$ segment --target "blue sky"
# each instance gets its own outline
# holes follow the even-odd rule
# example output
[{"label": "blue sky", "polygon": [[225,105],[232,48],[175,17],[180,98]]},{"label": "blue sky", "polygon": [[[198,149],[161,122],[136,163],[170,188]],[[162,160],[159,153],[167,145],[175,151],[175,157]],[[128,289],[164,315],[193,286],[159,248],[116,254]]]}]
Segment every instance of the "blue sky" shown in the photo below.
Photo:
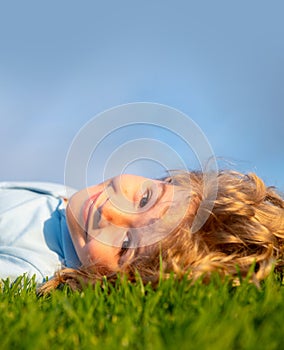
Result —
[{"label": "blue sky", "polygon": [[274,184],[284,191],[284,164],[283,160],[284,140],[284,42],[283,1],[166,1],[51,1],[27,1],[0,2],[0,156],[1,164],[0,181],[15,180],[64,181],[64,163],[70,145],[78,130],[96,114],[114,106],[131,102],[142,101],[161,103],[178,109],[188,115],[201,127],[211,144],[216,155],[236,163],[236,167],[244,171],[256,171],[269,184]]}]

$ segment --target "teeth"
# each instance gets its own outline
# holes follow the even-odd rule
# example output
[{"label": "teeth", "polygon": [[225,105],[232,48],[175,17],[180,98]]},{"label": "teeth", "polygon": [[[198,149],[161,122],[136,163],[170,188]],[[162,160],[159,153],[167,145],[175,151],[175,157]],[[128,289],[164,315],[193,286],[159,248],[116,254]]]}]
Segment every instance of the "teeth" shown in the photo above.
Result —
[{"label": "teeth", "polygon": [[103,192],[98,192],[97,194],[90,197],[89,200],[87,200],[85,212],[85,219],[84,217],[85,223],[85,231],[89,230],[88,229],[90,218],[90,214],[91,216],[92,209],[95,203],[99,197],[102,193]]}]

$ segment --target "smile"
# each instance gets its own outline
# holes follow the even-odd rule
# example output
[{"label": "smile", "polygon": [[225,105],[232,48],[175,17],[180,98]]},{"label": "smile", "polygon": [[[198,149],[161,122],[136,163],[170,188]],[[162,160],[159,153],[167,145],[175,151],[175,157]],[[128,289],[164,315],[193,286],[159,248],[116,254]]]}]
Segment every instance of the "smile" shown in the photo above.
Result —
[{"label": "smile", "polygon": [[100,195],[101,195],[102,191],[101,191],[92,196],[88,199],[86,201],[84,205],[83,214],[84,221],[85,225],[85,231],[87,232],[88,225],[90,217],[90,215],[95,204]]}]

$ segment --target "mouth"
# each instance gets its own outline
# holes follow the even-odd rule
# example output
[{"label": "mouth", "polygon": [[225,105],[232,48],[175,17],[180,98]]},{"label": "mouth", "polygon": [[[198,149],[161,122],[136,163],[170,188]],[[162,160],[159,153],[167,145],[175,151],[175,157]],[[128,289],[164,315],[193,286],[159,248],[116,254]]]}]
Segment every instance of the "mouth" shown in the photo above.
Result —
[{"label": "mouth", "polygon": [[91,213],[94,206],[96,202],[100,195],[101,195],[102,191],[101,191],[88,198],[85,202],[83,210],[83,216],[85,227],[85,232],[87,232]]}]

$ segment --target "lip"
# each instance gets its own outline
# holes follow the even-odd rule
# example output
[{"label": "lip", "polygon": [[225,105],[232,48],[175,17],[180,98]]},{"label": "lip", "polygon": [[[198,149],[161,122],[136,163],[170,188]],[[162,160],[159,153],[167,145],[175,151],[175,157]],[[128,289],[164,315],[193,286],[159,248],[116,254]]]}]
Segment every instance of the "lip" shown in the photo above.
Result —
[{"label": "lip", "polygon": [[91,211],[93,207],[100,195],[101,195],[102,191],[101,191],[97,193],[88,198],[85,202],[83,210],[83,217],[85,226],[85,230],[87,233],[88,224]]}]

